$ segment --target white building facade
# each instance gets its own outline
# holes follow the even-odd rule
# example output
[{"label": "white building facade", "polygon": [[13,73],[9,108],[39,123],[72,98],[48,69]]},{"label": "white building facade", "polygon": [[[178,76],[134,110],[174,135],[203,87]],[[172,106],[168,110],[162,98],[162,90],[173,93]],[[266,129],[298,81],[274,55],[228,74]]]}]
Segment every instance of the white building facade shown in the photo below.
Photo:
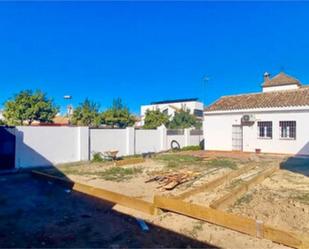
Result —
[{"label": "white building facade", "polygon": [[204,137],[206,150],[236,151],[289,154],[305,155],[309,155],[309,86],[303,86],[295,79],[281,72],[280,74],[271,79],[266,74],[262,93],[230,96],[222,97],[212,105],[205,109],[204,116]]},{"label": "white building facade", "polygon": [[142,105],[141,108],[141,125],[145,124],[144,123],[145,113],[146,115],[147,110],[153,111],[154,110],[159,110],[164,113],[168,115],[172,119],[176,112],[180,111],[181,110],[189,110],[191,114],[202,120],[203,116],[204,103],[200,102],[197,98],[191,98],[189,99],[185,99],[169,100],[163,101],[153,102],[149,105]]}]

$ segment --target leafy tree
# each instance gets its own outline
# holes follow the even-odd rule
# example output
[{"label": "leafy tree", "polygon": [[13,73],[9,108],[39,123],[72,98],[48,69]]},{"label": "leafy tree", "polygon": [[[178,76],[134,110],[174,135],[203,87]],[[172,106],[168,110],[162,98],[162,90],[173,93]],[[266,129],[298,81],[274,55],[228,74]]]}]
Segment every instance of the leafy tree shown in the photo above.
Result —
[{"label": "leafy tree", "polygon": [[133,126],[135,122],[135,117],[131,114],[130,113],[129,109],[124,105],[121,99],[122,98],[118,98],[113,100],[113,102],[112,107],[111,107],[104,112],[103,111],[102,116],[104,124],[110,125],[114,128],[116,127],[121,128],[125,128],[129,126]]},{"label": "leafy tree", "polygon": [[93,127],[98,126],[102,123],[102,120],[99,111],[99,106],[97,103],[90,101],[87,97],[82,104],[81,102],[74,111],[71,119],[71,123],[74,125],[89,126]]},{"label": "leafy tree", "polygon": [[24,125],[26,122],[29,126],[35,121],[43,123],[51,123],[53,119],[57,113],[59,109],[55,105],[52,99],[47,98],[46,94],[40,91],[33,92],[30,90],[25,90],[15,95],[13,99],[7,101],[5,104],[3,116],[4,116],[8,125]]},{"label": "leafy tree", "polygon": [[197,121],[195,116],[191,114],[189,110],[185,111],[186,110],[181,110],[178,112],[176,112],[174,116],[169,125],[169,128],[174,129],[180,129],[189,128],[193,126],[198,128],[199,126],[200,128],[200,122]]},{"label": "leafy tree", "polygon": [[6,125],[5,121],[0,119],[0,127],[2,125]]},{"label": "leafy tree", "polygon": [[147,110],[145,114],[145,118],[144,121],[145,123],[143,127],[146,129],[154,129],[162,125],[162,124],[167,125],[168,125],[169,121],[169,117],[168,115],[161,112],[157,109],[158,110]]}]

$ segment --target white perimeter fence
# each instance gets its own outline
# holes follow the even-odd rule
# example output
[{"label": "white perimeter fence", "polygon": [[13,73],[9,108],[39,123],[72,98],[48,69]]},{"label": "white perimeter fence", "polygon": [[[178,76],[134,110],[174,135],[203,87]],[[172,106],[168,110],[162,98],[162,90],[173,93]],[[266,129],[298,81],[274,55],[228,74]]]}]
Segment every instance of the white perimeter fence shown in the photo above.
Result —
[{"label": "white perimeter fence", "polygon": [[95,152],[103,152],[111,150],[119,150],[118,156],[121,156],[164,151],[170,149],[172,144],[181,148],[186,146],[202,144],[203,138],[202,131],[189,129],[179,130],[167,130],[164,126],[151,130],[147,130],[135,129],[131,127],[124,129],[94,129],[86,127],[33,127],[19,126],[9,130],[15,134],[15,168],[21,168],[43,166],[48,166],[61,163],[65,163],[90,160]]}]

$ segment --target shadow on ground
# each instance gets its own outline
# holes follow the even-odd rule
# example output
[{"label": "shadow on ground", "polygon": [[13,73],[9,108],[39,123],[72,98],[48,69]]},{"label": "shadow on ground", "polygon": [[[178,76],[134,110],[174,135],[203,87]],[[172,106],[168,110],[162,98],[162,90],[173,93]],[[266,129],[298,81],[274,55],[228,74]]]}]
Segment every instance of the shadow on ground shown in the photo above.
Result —
[{"label": "shadow on ground", "polygon": [[309,158],[307,155],[306,157],[302,156],[297,156],[295,157],[290,157],[284,161],[280,164],[280,168],[283,169],[288,170],[292,172],[302,174],[306,176],[309,176]]},{"label": "shadow on ground", "polygon": [[26,173],[12,175],[4,175],[0,176],[1,191],[0,196],[0,248],[7,248],[99,248],[156,248],[161,247],[166,248],[170,247],[177,248],[215,248],[207,244],[192,239],[183,235],[149,224],[150,232],[143,232],[134,218],[112,210],[113,204],[76,192],[72,192],[60,185],[50,182],[33,178],[30,174]]}]

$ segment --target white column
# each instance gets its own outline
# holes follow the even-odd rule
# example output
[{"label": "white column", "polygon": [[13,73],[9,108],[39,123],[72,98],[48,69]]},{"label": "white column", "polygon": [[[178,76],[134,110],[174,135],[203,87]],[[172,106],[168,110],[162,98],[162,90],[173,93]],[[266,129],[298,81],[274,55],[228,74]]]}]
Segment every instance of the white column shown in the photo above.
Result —
[{"label": "white column", "polygon": [[134,155],[135,151],[135,129],[132,127],[127,127],[126,130],[126,155]]},{"label": "white column", "polygon": [[167,130],[165,126],[163,125],[160,126],[156,129],[159,131],[160,141],[160,151],[164,151],[167,150]]},{"label": "white column", "polygon": [[191,132],[192,128],[187,128],[185,129],[184,130],[184,139],[185,143],[184,141],[184,146],[189,146],[190,144],[190,130]]},{"label": "white column", "polygon": [[78,155],[80,161],[88,161],[90,157],[89,146],[90,146],[89,141],[89,127],[80,127],[76,128],[78,129]]}]

